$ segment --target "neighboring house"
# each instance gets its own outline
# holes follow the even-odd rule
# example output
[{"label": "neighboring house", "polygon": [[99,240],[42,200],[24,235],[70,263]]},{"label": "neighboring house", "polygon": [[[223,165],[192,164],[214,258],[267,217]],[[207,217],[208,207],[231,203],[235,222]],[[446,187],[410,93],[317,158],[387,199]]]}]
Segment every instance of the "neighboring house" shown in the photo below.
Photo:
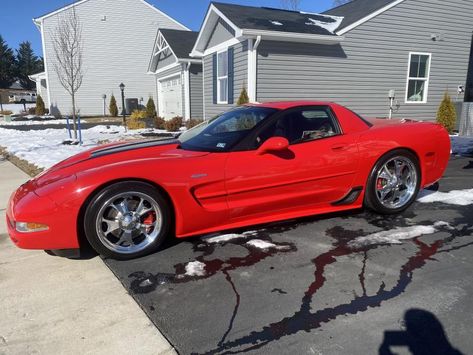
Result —
[{"label": "neighboring house", "polygon": [[25,95],[23,94],[32,95],[36,95],[36,92],[33,90],[24,90],[19,81],[15,81],[8,89],[0,89],[0,103],[4,104],[8,104],[9,102],[9,97],[12,95]]},{"label": "neighboring house", "polygon": [[71,99],[62,86],[54,69],[56,60],[53,42],[55,33],[61,16],[67,16],[74,8],[82,26],[83,56],[83,83],[76,96],[77,107],[82,115],[103,115],[103,94],[107,95],[107,107],[111,95],[114,94],[121,111],[121,93],[118,84],[125,83],[125,98],[143,99],[145,105],[149,96],[156,98],[155,80],[147,72],[154,36],[158,28],[166,28],[187,30],[187,28],[143,0],[82,0],[70,5],[35,19],[34,22],[41,33],[45,66],[45,73],[37,76],[42,92],[46,91],[44,97],[46,105],[51,108],[51,113],[67,115],[71,113]]},{"label": "neighboring house", "polygon": [[203,57],[204,73],[204,115],[207,119],[233,106],[244,86],[248,89],[250,100],[259,102],[297,99],[335,101],[369,117],[387,117],[389,109],[388,92],[394,90],[399,108],[394,117],[408,117],[430,120],[434,119],[443,95],[446,90],[456,99],[463,101],[463,94],[457,94],[458,87],[466,84],[473,26],[473,2],[463,0],[354,0],[349,3],[320,14],[217,3],[211,4],[191,55]]},{"label": "neighboring house", "polygon": [[198,32],[166,29],[160,29],[157,35],[149,67],[149,74],[153,74],[156,79],[156,83],[158,102],[158,112],[159,116],[168,119],[178,116],[186,118],[203,118],[203,84],[202,63],[202,59],[191,58],[190,54],[198,36]]}]

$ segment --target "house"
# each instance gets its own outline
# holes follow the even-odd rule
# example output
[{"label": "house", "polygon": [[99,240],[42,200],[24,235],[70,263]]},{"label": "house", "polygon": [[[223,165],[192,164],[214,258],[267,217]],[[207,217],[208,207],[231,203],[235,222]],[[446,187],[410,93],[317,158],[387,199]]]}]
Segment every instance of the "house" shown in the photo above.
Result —
[{"label": "house", "polygon": [[186,31],[170,29],[160,29],[157,34],[148,71],[155,77],[158,102],[158,112],[159,116],[168,119],[178,116],[183,117],[186,119],[193,118],[201,119],[203,116],[203,84],[202,61],[200,58],[191,58],[190,54],[197,38],[199,32]]},{"label": "house", "polygon": [[82,116],[103,115],[104,103],[103,95],[107,95],[105,108],[114,93],[121,112],[121,92],[119,88],[120,83],[125,83],[125,98],[135,98],[145,104],[149,96],[156,98],[156,83],[153,77],[146,74],[155,34],[158,28],[166,28],[182,30],[188,30],[186,27],[143,0],[81,0],[33,20],[41,34],[45,66],[45,71],[35,77],[42,92],[47,92],[44,96],[46,107],[50,107],[51,113],[67,115],[71,113],[71,99],[60,83],[53,66],[57,62],[54,49],[54,39],[59,19],[74,10],[82,26],[83,66],[84,77],[82,85],[76,95],[77,106]]},{"label": "house", "polygon": [[369,117],[387,117],[389,110],[389,92],[394,89],[394,117],[408,117],[433,121],[445,90],[458,101],[463,101],[463,88],[466,84],[473,27],[473,2],[461,0],[354,0],[349,3],[319,14],[218,3],[211,3],[191,55],[203,58],[204,88],[204,116],[208,118],[234,106],[240,92],[246,86],[251,102],[298,99],[335,101]]}]

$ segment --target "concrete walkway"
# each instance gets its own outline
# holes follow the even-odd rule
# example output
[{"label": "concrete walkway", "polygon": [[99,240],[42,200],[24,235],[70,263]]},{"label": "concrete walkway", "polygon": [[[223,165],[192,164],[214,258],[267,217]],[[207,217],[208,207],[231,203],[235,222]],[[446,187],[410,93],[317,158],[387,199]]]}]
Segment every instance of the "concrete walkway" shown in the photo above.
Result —
[{"label": "concrete walkway", "polygon": [[28,179],[26,175],[10,163],[0,158],[0,354],[161,354],[175,354],[175,351],[149,320],[111,272],[98,257],[88,260],[71,260],[50,256],[42,251],[26,251],[15,248],[6,234],[5,217],[5,208],[11,192]]}]

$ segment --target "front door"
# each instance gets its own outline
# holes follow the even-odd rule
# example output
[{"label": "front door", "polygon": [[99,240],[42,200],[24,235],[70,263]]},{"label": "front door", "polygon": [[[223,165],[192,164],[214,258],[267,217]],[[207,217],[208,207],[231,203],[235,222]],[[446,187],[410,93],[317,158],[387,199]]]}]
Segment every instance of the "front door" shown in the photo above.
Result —
[{"label": "front door", "polygon": [[[235,221],[245,218],[256,218],[272,213],[288,213],[304,208],[313,208],[342,199],[349,192],[358,164],[358,151],[355,136],[342,134],[341,129],[335,116],[328,106],[312,106],[291,110],[279,117],[269,126],[265,128],[255,136],[255,150],[230,153],[227,162],[225,176],[230,218]],[[290,143],[289,150],[282,152],[257,155],[256,148],[273,135],[287,138]]]}]

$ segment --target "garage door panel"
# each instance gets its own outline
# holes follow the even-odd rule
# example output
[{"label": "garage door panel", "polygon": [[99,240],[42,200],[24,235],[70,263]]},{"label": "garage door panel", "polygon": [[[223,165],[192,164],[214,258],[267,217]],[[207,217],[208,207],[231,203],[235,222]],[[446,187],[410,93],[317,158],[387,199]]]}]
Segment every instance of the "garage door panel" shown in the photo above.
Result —
[{"label": "garage door panel", "polygon": [[182,84],[180,76],[170,78],[160,81],[161,95],[161,100],[162,106],[161,114],[165,119],[169,119],[178,116],[182,116]]}]

